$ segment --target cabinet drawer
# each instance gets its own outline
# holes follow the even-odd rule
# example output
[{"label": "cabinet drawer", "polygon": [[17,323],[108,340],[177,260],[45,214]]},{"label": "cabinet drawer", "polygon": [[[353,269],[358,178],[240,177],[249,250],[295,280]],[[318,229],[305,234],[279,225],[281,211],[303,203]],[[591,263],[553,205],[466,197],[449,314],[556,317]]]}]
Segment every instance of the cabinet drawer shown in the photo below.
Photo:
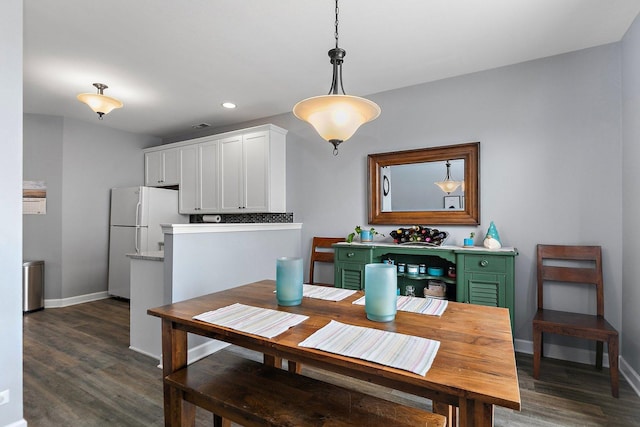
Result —
[{"label": "cabinet drawer", "polygon": [[495,273],[506,273],[507,267],[507,258],[502,256],[472,255],[465,255],[464,267],[464,271]]},{"label": "cabinet drawer", "polygon": [[365,250],[356,250],[349,248],[345,249],[339,248],[341,249],[336,249],[336,257],[338,261],[342,261],[367,263],[371,263],[372,258],[371,251],[367,249]]}]

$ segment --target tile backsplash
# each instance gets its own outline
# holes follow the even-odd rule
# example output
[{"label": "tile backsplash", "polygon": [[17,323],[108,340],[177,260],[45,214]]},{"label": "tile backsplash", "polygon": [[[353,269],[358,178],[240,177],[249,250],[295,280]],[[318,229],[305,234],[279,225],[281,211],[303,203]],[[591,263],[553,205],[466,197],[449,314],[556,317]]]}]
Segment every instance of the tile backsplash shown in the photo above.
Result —
[{"label": "tile backsplash", "polygon": [[[289,213],[258,213],[236,214],[224,214],[220,215],[221,219],[220,223],[293,223],[293,212]],[[203,223],[203,215],[190,215],[190,223]]]}]

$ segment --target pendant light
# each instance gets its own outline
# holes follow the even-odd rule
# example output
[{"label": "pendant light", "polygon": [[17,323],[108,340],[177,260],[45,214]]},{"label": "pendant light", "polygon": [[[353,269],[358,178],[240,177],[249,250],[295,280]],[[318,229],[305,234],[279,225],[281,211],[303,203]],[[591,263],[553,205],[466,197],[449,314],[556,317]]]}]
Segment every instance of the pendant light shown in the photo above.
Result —
[{"label": "pendant light", "polygon": [[[333,69],[332,83],[328,95],[312,97],[299,102],[293,107],[293,112],[296,117],[311,124],[323,139],[331,143],[334,147],[333,155],[338,155],[338,145],[351,137],[361,125],[375,119],[380,115],[381,109],[376,103],[364,98],[346,95],[344,89],[342,81],[342,64],[346,51],[338,47],[338,15],[339,11],[338,0],[335,0],[335,48],[328,51]],[[337,93],[339,88],[343,94]]]},{"label": "pendant light", "polygon": [[109,113],[114,109],[123,107],[123,103],[115,98],[104,95],[103,91],[109,87],[101,83],[94,83],[93,86],[95,86],[98,90],[97,94],[89,93],[85,93],[77,95],[77,99],[86,104],[95,112],[98,114],[100,120],[102,120],[104,115]]},{"label": "pendant light", "polygon": [[448,194],[456,190],[463,182],[452,180],[450,174],[450,163],[448,159],[446,162],[446,177],[443,181],[439,181],[435,182],[435,184]]}]

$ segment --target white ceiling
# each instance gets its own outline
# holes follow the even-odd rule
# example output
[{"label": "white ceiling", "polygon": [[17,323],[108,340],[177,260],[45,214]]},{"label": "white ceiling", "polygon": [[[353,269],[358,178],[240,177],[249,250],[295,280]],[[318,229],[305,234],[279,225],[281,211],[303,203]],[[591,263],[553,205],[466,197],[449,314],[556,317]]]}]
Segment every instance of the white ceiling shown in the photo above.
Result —
[{"label": "white ceiling", "polygon": [[[328,93],[332,69],[326,52],[334,46],[334,0],[24,0],[24,111],[98,122],[97,115],[75,98],[79,92],[95,92],[94,81],[108,84],[105,94],[121,99],[125,106],[105,116],[102,125],[124,130],[163,137],[191,132],[191,125],[205,122],[217,127],[288,112],[300,99]],[[640,0],[340,0],[339,45],[348,52],[342,69],[346,94],[365,96],[388,90],[619,41],[640,11]],[[236,102],[238,109],[226,110],[219,105],[224,101]]]}]

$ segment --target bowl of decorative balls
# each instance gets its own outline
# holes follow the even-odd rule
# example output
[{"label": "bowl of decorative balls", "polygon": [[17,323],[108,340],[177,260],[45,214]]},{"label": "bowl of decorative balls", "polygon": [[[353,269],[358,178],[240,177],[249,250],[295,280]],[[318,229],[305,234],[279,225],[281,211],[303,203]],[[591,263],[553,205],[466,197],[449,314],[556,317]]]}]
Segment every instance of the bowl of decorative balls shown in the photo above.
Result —
[{"label": "bowl of decorative balls", "polygon": [[390,232],[390,236],[393,238],[395,243],[405,245],[441,246],[445,242],[448,237],[448,233],[440,230],[423,226],[417,225],[406,228],[399,228]]}]

